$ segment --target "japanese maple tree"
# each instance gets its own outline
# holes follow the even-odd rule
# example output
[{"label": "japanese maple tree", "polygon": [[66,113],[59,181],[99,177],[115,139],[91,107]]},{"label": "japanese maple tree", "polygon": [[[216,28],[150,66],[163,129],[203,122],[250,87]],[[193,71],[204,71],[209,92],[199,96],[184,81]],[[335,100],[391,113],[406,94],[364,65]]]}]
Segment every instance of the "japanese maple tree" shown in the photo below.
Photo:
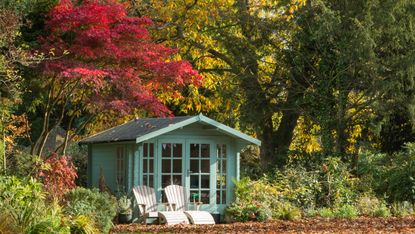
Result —
[{"label": "japanese maple tree", "polygon": [[[192,67],[189,62],[175,59],[176,50],[156,43],[152,41],[148,29],[153,23],[148,17],[129,17],[124,5],[112,0],[103,1],[93,0],[86,0],[77,6],[76,1],[61,0],[58,5],[51,10],[46,25],[49,35],[38,39],[45,53],[52,54],[55,59],[48,60],[42,64],[42,73],[47,81],[44,88],[48,88],[48,93],[44,108],[45,112],[42,133],[33,148],[40,155],[48,133],[53,127],[59,125],[64,117],[70,119],[68,123],[72,124],[73,119],[81,113],[100,113],[106,111],[111,111],[123,114],[128,114],[139,108],[158,116],[164,116],[172,114],[169,110],[158,98],[158,94],[167,92],[178,94],[173,98],[180,98],[180,92],[173,92],[188,84],[199,86],[202,78]],[[56,120],[51,121],[52,114]]]}]

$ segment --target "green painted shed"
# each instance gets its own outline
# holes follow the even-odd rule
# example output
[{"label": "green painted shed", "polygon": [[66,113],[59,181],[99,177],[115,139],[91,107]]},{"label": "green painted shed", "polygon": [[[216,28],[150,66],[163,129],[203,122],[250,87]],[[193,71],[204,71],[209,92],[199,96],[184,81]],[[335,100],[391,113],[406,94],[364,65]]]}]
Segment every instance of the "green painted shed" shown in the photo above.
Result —
[{"label": "green painted shed", "polygon": [[155,188],[158,202],[165,202],[163,190],[167,185],[178,184],[186,187],[190,192],[192,200],[204,202],[200,209],[215,214],[222,214],[227,204],[233,201],[233,185],[232,178],[239,179],[239,166],[240,159],[239,152],[248,144],[261,145],[260,141],[214,120],[200,114],[195,116],[174,117],[166,118],[140,118],[104,131],[84,139],[79,143],[88,145],[88,185],[93,188],[98,186],[102,174],[108,187],[115,193],[125,191],[131,191],[135,185],[147,185]]}]

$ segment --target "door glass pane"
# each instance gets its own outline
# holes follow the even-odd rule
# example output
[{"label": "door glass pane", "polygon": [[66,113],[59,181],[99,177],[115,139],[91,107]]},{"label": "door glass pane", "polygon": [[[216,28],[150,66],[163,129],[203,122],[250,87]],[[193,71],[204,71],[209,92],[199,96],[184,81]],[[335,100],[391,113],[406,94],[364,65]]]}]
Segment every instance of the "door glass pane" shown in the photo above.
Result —
[{"label": "door glass pane", "polygon": [[199,160],[190,160],[190,169],[191,173],[198,173],[199,171]]},{"label": "door glass pane", "polygon": [[144,157],[148,157],[148,143],[144,143],[143,146],[143,155]]},{"label": "door glass pane", "polygon": [[222,160],[222,173],[226,173],[226,160]]},{"label": "door glass pane", "polygon": [[171,185],[171,176],[169,175],[162,175],[162,186],[163,188],[169,185]]},{"label": "door glass pane", "polygon": [[148,172],[147,168],[148,170],[148,160],[144,158],[143,161],[143,174],[147,173]]},{"label": "door glass pane", "polygon": [[173,160],[173,172],[176,173],[181,173],[182,171],[182,160],[180,159],[177,159]]},{"label": "door glass pane", "polygon": [[182,176],[180,175],[173,175],[172,177],[173,179],[172,184],[178,185],[182,185],[181,178],[182,180]]},{"label": "door glass pane", "polygon": [[209,158],[210,156],[210,145],[208,144],[201,144],[201,157],[205,157]]},{"label": "door glass pane", "polygon": [[201,197],[200,201],[204,203],[202,204],[209,204],[210,199],[209,198],[209,191],[202,191],[200,197],[201,195]]},{"label": "door glass pane", "polygon": [[143,175],[143,185],[147,185],[148,187],[147,179],[148,179],[147,175]]},{"label": "door glass pane", "polygon": [[199,157],[199,144],[190,144],[190,157]]},{"label": "door glass pane", "polygon": [[226,204],[226,190],[222,190],[222,204]]},{"label": "door glass pane", "polygon": [[162,173],[170,173],[171,171],[171,160],[169,159],[162,159]]},{"label": "door glass pane", "polygon": [[149,175],[149,181],[148,186],[153,187],[154,185],[154,176],[153,175]]},{"label": "door glass pane", "polygon": [[163,143],[162,146],[162,157],[171,157],[171,144],[169,143]]},{"label": "door glass pane", "polygon": [[191,175],[190,178],[190,188],[199,188],[199,176],[197,175]]},{"label": "door glass pane", "polygon": [[210,171],[210,165],[209,160],[200,160],[201,166],[201,173],[209,173]]},{"label": "door glass pane", "polygon": [[209,177],[211,176],[207,175],[201,175],[201,188],[209,188]]},{"label": "door glass pane", "polygon": [[147,156],[151,157],[154,157],[154,143],[149,143],[149,155]]},{"label": "door glass pane", "polygon": [[173,157],[182,157],[182,144],[173,144]]},{"label": "door glass pane", "polygon": [[197,190],[190,190],[190,201],[192,202],[196,202],[200,201],[200,196]]},{"label": "door glass pane", "polygon": [[149,173],[154,173],[154,159],[150,159],[148,160],[149,162]]}]

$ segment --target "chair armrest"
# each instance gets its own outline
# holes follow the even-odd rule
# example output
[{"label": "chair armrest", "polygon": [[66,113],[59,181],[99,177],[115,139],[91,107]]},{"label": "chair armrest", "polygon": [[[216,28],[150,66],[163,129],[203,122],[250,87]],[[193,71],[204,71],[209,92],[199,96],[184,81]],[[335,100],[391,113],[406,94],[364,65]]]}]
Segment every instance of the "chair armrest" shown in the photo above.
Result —
[{"label": "chair armrest", "polygon": [[202,206],[203,202],[191,202],[189,203],[195,206],[196,206],[196,210],[199,211],[200,207],[201,204]]},{"label": "chair armrest", "polygon": [[172,211],[175,211],[176,209],[176,205],[175,203],[171,203],[165,202],[167,203],[162,203],[166,208],[167,212],[168,210]]},{"label": "chair armrest", "polygon": [[145,214],[146,212],[147,214],[146,205],[147,204],[137,204],[140,208],[141,206],[140,213],[142,208],[143,212],[141,215]]}]

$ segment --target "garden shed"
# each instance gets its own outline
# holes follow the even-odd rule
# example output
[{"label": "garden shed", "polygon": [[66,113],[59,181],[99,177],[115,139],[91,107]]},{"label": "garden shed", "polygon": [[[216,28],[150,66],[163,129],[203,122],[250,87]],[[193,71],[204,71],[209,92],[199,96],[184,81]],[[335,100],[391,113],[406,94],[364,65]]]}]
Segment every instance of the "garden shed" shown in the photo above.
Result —
[{"label": "garden shed", "polygon": [[201,114],[195,116],[172,117],[162,118],[145,118],[135,119],[126,123],[104,131],[84,139],[79,143],[88,145],[88,183],[90,187],[97,187],[101,176],[105,177],[105,182],[114,193],[121,192],[130,192],[135,185],[145,185],[155,187],[158,202],[165,202],[163,191],[167,185],[176,184],[184,186],[190,193],[191,200],[203,202],[199,209],[214,213],[222,213],[227,204],[233,201],[233,178],[239,179],[240,151],[248,144],[261,145],[260,141]]}]

